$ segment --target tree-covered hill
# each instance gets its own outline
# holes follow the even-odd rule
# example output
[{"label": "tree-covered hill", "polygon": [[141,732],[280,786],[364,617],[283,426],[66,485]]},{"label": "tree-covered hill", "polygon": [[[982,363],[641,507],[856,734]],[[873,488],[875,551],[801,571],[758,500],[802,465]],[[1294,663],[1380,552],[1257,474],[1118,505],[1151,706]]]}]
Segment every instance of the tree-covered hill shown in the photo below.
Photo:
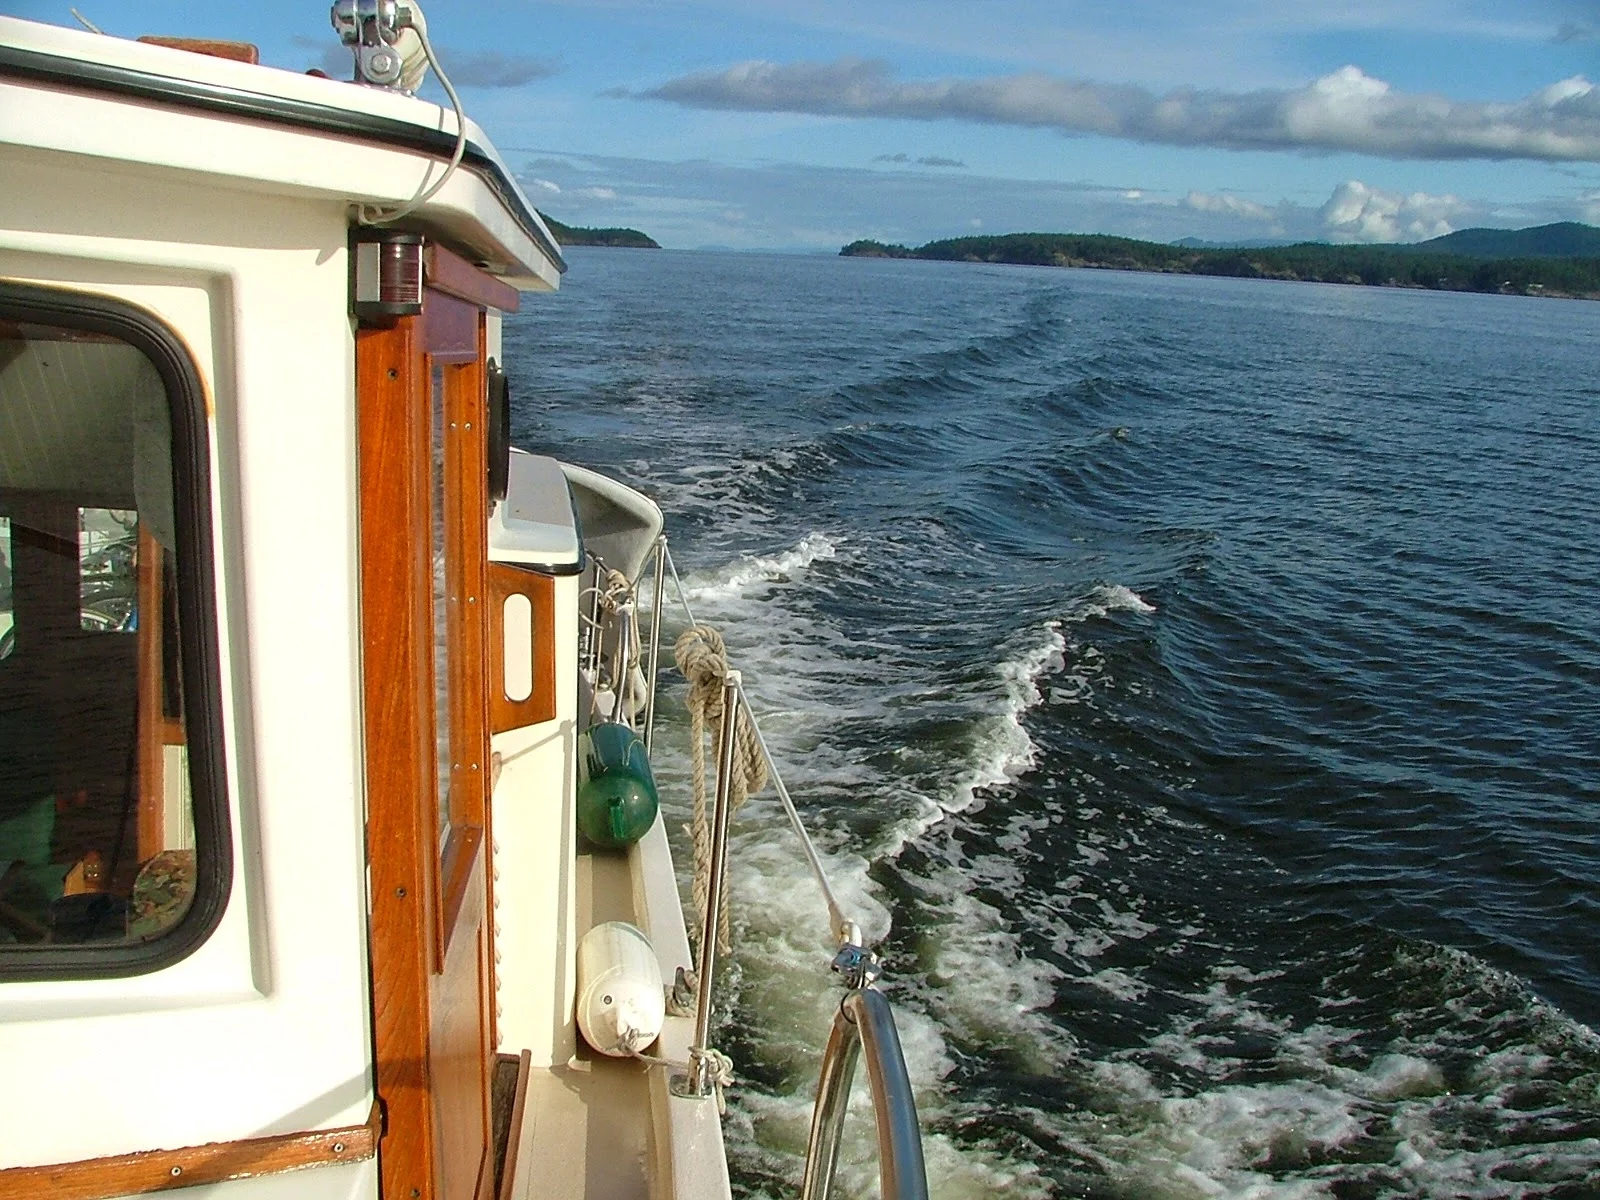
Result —
[{"label": "tree-covered hill", "polygon": [[1561,222],[1517,230],[1474,228],[1462,230],[1417,244],[1415,249],[1483,257],[1506,258],[1533,257],[1600,257],[1600,228],[1574,222]]},{"label": "tree-covered hill", "polygon": [[840,250],[843,256],[908,258],[1046,266],[1083,267],[1451,290],[1600,298],[1600,256],[1562,258],[1527,256],[1484,258],[1414,246],[1334,245],[1315,243],[1250,248],[1204,249],[1101,235],[1022,233],[1007,235],[945,239],[914,248],[868,241],[854,242]]},{"label": "tree-covered hill", "polygon": [[540,215],[560,246],[598,246],[659,249],[659,244],[642,232],[627,228],[590,228],[569,226],[540,211]]}]

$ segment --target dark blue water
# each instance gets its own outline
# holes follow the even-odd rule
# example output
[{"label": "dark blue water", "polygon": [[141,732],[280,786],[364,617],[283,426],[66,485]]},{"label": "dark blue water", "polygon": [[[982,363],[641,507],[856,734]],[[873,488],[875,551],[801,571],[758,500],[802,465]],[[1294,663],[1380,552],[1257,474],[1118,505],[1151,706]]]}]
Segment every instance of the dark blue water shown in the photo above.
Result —
[{"label": "dark blue water", "polygon": [[[880,944],[915,1080],[935,1193],[1124,1197],[1586,1197],[1600,1188],[1600,535],[1600,304],[1102,272],[780,257],[576,250],[562,294],[532,299],[506,329],[519,442],[616,473],[662,500],[695,616],[721,625],[842,893]],[[756,800],[734,840],[738,948],[718,1034],[742,1078],[727,1123],[740,1189],[753,1196],[793,1193],[821,1042],[835,1003],[822,910],[770,800]],[[846,1182],[872,1190],[870,1116],[856,1116]],[[661,764],[683,811],[681,747]]]}]

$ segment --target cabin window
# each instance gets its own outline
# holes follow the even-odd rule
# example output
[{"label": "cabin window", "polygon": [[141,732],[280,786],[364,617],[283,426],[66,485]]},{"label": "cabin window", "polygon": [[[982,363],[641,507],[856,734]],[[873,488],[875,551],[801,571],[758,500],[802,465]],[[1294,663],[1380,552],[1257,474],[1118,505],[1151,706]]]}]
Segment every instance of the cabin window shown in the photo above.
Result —
[{"label": "cabin window", "polygon": [[210,606],[209,486],[201,393],[193,368],[176,341],[142,315],[109,302],[0,285],[0,977],[123,974],[164,966],[200,943],[219,917],[229,872],[216,717],[215,621]]},{"label": "cabin window", "polygon": [[11,652],[14,642],[12,589],[10,564],[11,558],[10,523],[9,518],[0,515],[0,659],[7,657]]}]

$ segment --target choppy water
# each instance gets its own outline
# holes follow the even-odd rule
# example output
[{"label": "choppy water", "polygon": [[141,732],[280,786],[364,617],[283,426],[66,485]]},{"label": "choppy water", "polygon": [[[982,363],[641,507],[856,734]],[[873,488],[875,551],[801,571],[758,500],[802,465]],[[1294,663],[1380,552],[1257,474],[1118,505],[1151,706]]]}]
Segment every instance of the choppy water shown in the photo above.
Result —
[{"label": "choppy water", "polygon": [[[664,503],[697,618],[721,624],[835,878],[882,948],[917,1091],[936,1196],[1590,1197],[1600,1189],[1600,425],[1600,304],[1129,274],[781,257],[578,250],[561,295],[531,300],[506,330],[519,442],[621,475]],[[738,954],[719,1036],[742,1076],[727,1123],[740,1189],[751,1196],[793,1194],[831,1005],[825,920],[772,802],[757,799],[734,840]],[[853,1117],[849,1185],[872,1192],[870,1115]],[[682,783],[682,757],[668,754],[663,777]]]}]

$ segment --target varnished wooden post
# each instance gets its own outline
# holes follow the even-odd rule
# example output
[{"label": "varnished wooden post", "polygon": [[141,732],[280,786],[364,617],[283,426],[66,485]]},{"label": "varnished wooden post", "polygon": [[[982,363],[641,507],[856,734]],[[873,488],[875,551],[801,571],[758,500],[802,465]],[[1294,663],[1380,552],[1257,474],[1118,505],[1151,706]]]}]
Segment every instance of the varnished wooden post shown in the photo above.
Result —
[{"label": "varnished wooden post", "polygon": [[377,1088],[386,1119],[379,1150],[383,1195],[404,1200],[435,1200],[434,1119],[429,1076],[429,982],[432,971],[432,879],[424,864],[435,853],[423,824],[434,788],[431,751],[433,699],[429,692],[433,635],[427,607],[431,584],[425,532],[428,528],[428,428],[418,318],[403,318],[390,329],[357,331],[356,346],[365,743],[371,894],[371,959]]}]

